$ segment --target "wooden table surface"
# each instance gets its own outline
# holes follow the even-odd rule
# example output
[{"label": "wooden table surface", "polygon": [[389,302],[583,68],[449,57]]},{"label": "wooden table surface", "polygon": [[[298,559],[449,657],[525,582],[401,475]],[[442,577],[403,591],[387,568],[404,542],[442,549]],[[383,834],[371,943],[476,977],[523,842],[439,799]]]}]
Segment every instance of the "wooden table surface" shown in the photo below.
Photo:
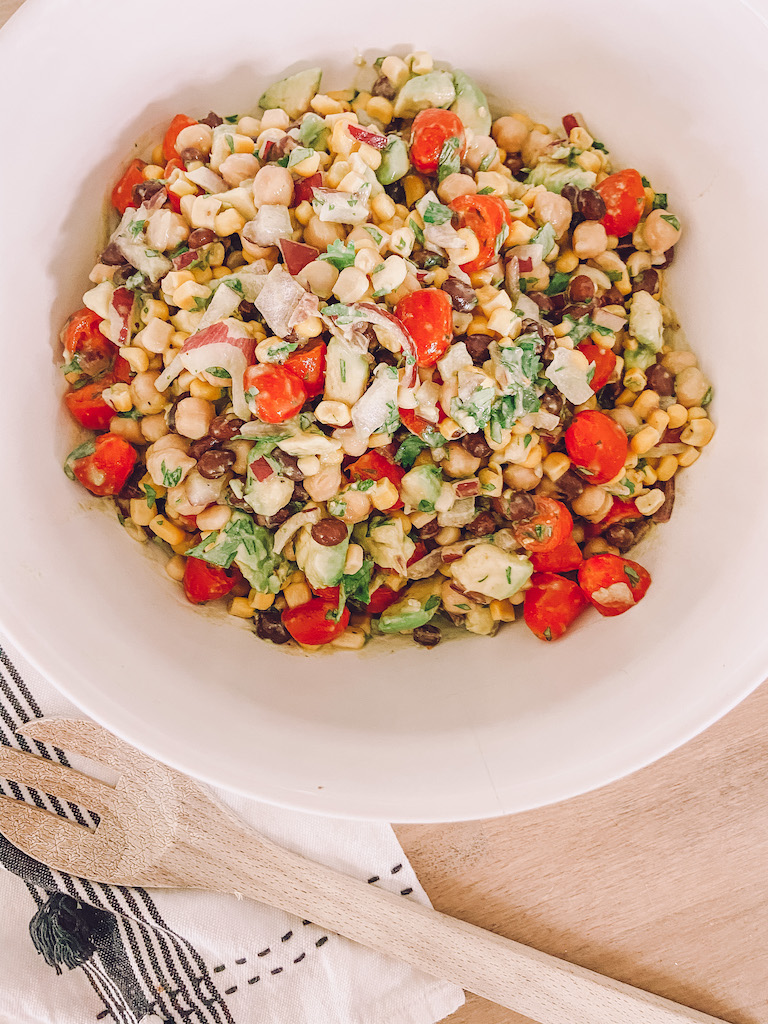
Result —
[{"label": "wooden table surface", "polygon": [[[768,688],[767,683],[726,718],[676,753],[620,782],[563,804],[515,816],[478,822],[397,826],[396,832],[436,908],[542,950],[738,1024],[767,1024],[768,1015]],[[470,995],[465,1006],[447,1020],[446,1024],[525,1024],[526,1018]],[[0,0],[0,26],[20,6],[21,0]]]}]

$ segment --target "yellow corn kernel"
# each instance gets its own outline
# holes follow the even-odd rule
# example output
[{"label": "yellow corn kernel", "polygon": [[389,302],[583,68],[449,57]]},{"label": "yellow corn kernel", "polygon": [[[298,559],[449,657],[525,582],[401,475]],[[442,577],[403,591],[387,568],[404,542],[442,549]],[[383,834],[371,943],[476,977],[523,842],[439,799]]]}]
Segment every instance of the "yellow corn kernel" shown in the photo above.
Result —
[{"label": "yellow corn kernel", "polygon": [[352,627],[350,626],[338,637],[331,642],[330,646],[339,650],[361,650],[365,645],[367,638],[365,631],[358,627]]},{"label": "yellow corn kernel", "polygon": [[118,412],[129,412],[133,406],[129,385],[122,383],[118,383],[113,385],[103,393],[102,397]]},{"label": "yellow corn kernel", "polygon": [[579,259],[572,250],[564,250],[559,255],[555,264],[555,268],[558,272],[565,273],[571,273],[579,266]]},{"label": "yellow corn kernel", "polygon": [[283,593],[288,607],[292,608],[305,604],[311,600],[311,592],[306,582],[298,582],[286,585],[283,589]]},{"label": "yellow corn kernel", "polygon": [[181,174],[168,186],[168,190],[178,197],[189,196],[197,196],[197,186]]},{"label": "yellow corn kernel", "polygon": [[432,287],[440,288],[450,276],[449,271],[445,268],[434,268]]},{"label": "yellow corn kernel", "polygon": [[231,275],[231,270],[225,266],[219,266],[212,268],[212,279],[216,280],[223,277]]},{"label": "yellow corn kernel", "polygon": [[663,435],[669,424],[669,416],[664,410],[656,408],[647,417],[647,424],[658,431],[660,435]]},{"label": "yellow corn kernel", "polygon": [[646,463],[640,474],[640,477],[644,486],[650,487],[657,482],[658,478],[657,474],[652,466]]},{"label": "yellow corn kernel", "polygon": [[182,581],[184,577],[186,560],[182,555],[174,554],[168,561],[165,566],[165,570],[168,576],[178,582]]},{"label": "yellow corn kernel", "polygon": [[502,622],[511,622],[515,620],[515,612],[513,603],[508,599],[503,600],[492,600],[489,607],[493,621]]},{"label": "yellow corn kernel", "polygon": [[466,334],[481,334],[490,336],[494,333],[489,326],[488,322],[485,317],[479,316],[474,316],[467,330]]},{"label": "yellow corn kernel", "polygon": [[248,600],[253,610],[258,611],[264,611],[270,608],[274,603],[275,599],[275,595],[270,593],[263,593],[255,590],[251,590],[249,595]]},{"label": "yellow corn kernel", "polygon": [[683,406],[679,404],[673,404],[668,407],[666,411],[669,418],[668,425],[670,429],[676,429],[682,426],[687,422],[688,416],[688,410]]},{"label": "yellow corn kernel", "polygon": [[162,144],[158,144],[153,150],[151,156],[151,160],[152,164],[164,166],[166,162],[163,150]]},{"label": "yellow corn kernel", "polygon": [[487,497],[497,497],[501,496],[503,488],[503,480],[502,475],[488,468],[480,469],[478,476],[481,486],[482,496]]},{"label": "yellow corn kernel", "polygon": [[144,498],[130,499],[129,508],[130,517],[136,525],[144,527],[149,525],[156,515],[155,503],[148,504]]},{"label": "yellow corn kernel", "polygon": [[630,443],[631,451],[638,455],[642,455],[660,442],[660,434],[650,426],[645,426],[638,431],[631,439]]},{"label": "yellow corn kernel", "polygon": [[553,452],[544,459],[542,465],[542,469],[547,478],[553,482],[558,481],[570,468],[571,462],[568,456],[560,452]]},{"label": "yellow corn kernel", "polygon": [[194,279],[198,284],[206,284],[213,279],[213,270],[209,267],[203,267],[201,268],[196,268],[192,271]]},{"label": "yellow corn kernel", "polygon": [[319,336],[322,332],[324,328],[323,321],[317,316],[311,316],[297,324],[293,328],[297,336],[302,340],[307,340]]},{"label": "yellow corn kernel", "polygon": [[465,431],[450,417],[446,417],[439,425],[439,430],[442,436],[448,440],[452,440],[462,435]]},{"label": "yellow corn kernel", "polygon": [[394,572],[384,574],[383,583],[393,591],[398,592],[404,588],[408,581],[406,578]]},{"label": "yellow corn kernel", "polygon": [[185,282],[175,289],[172,296],[172,304],[186,311],[198,310],[201,304],[201,300],[207,300],[211,294],[211,290],[205,285],[198,284],[195,280]]},{"label": "yellow corn kernel", "polygon": [[635,499],[635,506],[640,513],[645,516],[650,516],[659,510],[664,502],[665,498],[663,490],[659,489],[653,489]]},{"label": "yellow corn kernel", "polygon": [[506,240],[506,246],[525,245],[532,238],[535,233],[535,228],[527,225],[521,220],[514,220]]},{"label": "yellow corn kernel", "polygon": [[659,460],[655,470],[658,481],[665,482],[673,477],[677,470],[679,465],[677,457],[673,455],[668,455],[663,457]]},{"label": "yellow corn kernel", "polygon": [[645,389],[639,395],[632,406],[633,411],[642,419],[647,420],[650,413],[659,407],[660,396],[656,391],[649,389]]},{"label": "yellow corn kernel", "polygon": [[421,178],[415,175],[410,174],[405,176],[402,180],[407,206],[412,207],[425,195],[427,190]]},{"label": "yellow corn kernel", "polygon": [[187,536],[182,529],[169,521],[164,515],[156,515],[147,525],[157,536],[164,540],[173,547],[181,543]]},{"label": "yellow corn kernel", "polygon": [[394,116],[394,108],[392,103],[384,97],[378,96],[374,96],[368,102],[366,106],[366,112],[373,118],[386,126],[391,122]]},{"label": "yellow corn kernel", "polygon": [[146,325],[153,319],[167,320],[170,314],[168,306],[164,301],[156,299],[146,299],[141,310],[141,321]]},{"label": "yellow corn kernel", "polygon": [[700,447],[706,446],[713,438],[715,431],[715,425],[709,418],[698,418],[691,421],[687,427],[683,430],[680,438],[683,443]]},{"label": "yellow corn kernel", "polygon": [[192,397],[204,399],[214,402],[220,400],[223,394],[222,389],[213,385],[208,382],[196,378],[190,383],[189,392]]},{"label": "yellow corn kernel", "polygon": [[120,354],[128,362],[132,370],[137,373],[145,372],[149,366],[149,354],[144,350],[134,346],[129,346],[118,349]]},{"label": "yellow corn kernel", "polygon": [[678,464],[681,468],[686,468],[694,463],[699,457],[701,453],[700,449],[690,446],[681,454],[677,456]]},{"label": "yellow corn kernel", "polygon": [[688,409],[687,416],[688,422],[697,419],[703,419],[709,417],[707,412],[704,408],[695,406]]},{"label": "yellow corn kernel", "polygon": [[142,175],[145,180],[151,180],[163,178],[164,174],[164,168],[157,164],[152,163],[146,165],[142,170]]},{"label": "yellow corn kernel", "polygon": [[371,213],[378,222],[382,222],[390,220],[395,214],[395,203],[384,191],[373,198],[370,204]]},{"label": "yellow corn kernel", "polygon": [[367,110],[367,106],[371,99],[373,98],[371,92],[361,91],[354,98],[351,103],[352,109],[355,113],[359,114],[361,110]]},{"label": "yellow corn kernel", "polygon": [[295,209],[295,215],[298,222],[303,226],[308,225],[314,214],[314,211],[310,203],[306,200],[303,200]]},{"label": "yellow corn kernel", "polygon": [[367,493],[373,507],[380,511],[388,509],[398,501],[399,493],[392,481],[386,479],[382,479],[375,482],[374,485]]},{"label": "yellow corn kernel", "polygon": [[236,209],[230,208],[224,210],[216,215],[214,219],[214,231],[221,237],[226,237],[241,231],[245,225],[245,219]]},{"label": "yellow corn kernel", "polygon": [[251,618],[254,614],[254,610],[246,597],[234,597],[230,602],[228,608],[228,614],[245,619]]},{"label": "yellow corn kernel", "polygon": [[623,382],[625,388],[633,392],[638,393],[642,391],[645,387],[647,382],[646,377],[643,371],[636,367],[627,371],[624,376]]},{"label": "yellow corn kernel", "polygon": [[534,444],[536,445],[531,445],[524,461],[519,464],[528,469],[534,469],[542,463],[544,452],[541,444]]},{"label": "yellow corn kernel", "polygon": [[623,406],[632,405],[636,398],[636,393],[628,388],[626,388],[618,397],[615,402],[615,406]]},{"label": "yellow corn kernel", "polygon": [[334,99],[326,94],[316,94],[310,102],[310,106],[314,112],[324,117],[330,114],[334,114],[341,113],[348,108],[348,104]]}]

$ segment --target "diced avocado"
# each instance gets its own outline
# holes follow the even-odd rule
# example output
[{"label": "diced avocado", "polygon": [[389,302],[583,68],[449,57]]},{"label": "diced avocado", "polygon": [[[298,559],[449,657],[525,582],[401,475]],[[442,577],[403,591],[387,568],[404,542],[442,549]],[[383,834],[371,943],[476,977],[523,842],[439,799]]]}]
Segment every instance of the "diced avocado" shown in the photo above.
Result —
[{"label": "diced avocado", "polygon": [[383,612],[379,620],[379,628],[382,632],[391,633],[414,629],[425,624],[434,616],[440,605],[440,593],[442,582],[442,577],[415,582],[406,588],[401,598]]},{"label": "diced avocado", "polygon": [[442,473],[438,465],[426,464],[415,467],[405,474],[401,481],[400,488],[400,494],[404,504],[412,509],[425,512],[433,512],[442,488]]},{"label": "diced avocado", "polygon": [[456,93],[452,75],[445,71],[433,71],[424,75],[416,76],[410,79],[402,86],[395,101],[394,113],[396,117],[412,117],[421,110],[431,108],[445,108],[450,106],[456,97]]},{"label": "diced avocado", "polygon": [[365,353],[340,338],[332,337],[327,346],[324,397],[325,401],[342,401],[351,407],[360,399],[365,390],[370,370],[370,363]]},{"label": "diced avocado", "polygon": [[385,185],[391,184],[403,177],[410,168],[408,149],[403,139],[397,135],[389,135],[382,156],[381,162],[376,172],[376,177],[380,184]]},{"label": "diced avocado", "polygon": [[264,480],[258,480],[253,474],[249,465],[243,494],[243,498],[257,514],[265,516],[273,516],[284,507],[291,499],[295,482],[274,472]]},{"label": "diced avocado", "polygon": [[392,569],[405,576],[408,561],[414,553],[416,546],[404,531],[402,520],[377,517],[371,520],[366,528],[364,523],[355,529],[358,541],[374,562],[381,567]]},{"label": "diced avocado", "polygon": [[571,183],[580,188],[591,188],[596,183],[596,176],[594,172],[585,170],[577,166],[571,167],[560,162],[543,159],[531,170],[526,179],[526,183],[532,185],[544,185],[548,190],[559,194],[565,184]]},{"label": "diced avocado", "polygon": [[319,545],[312,537],[312,526],[304,525],[296,536],[295,543],[295,561],[305,574],[311,586],[320,588],[336,586],[342,579],[349,541],[349,537],[341,543],[333,546]]},{"label": "diced avocado", "polygon": [[262,593],[278,593],[290,570],[290,565],[281,555],[274,552],[272,535],[270,531],[256,524],[250,516],[235,509],[228,524],[220,531],[207,537],[187,553],[222,568],[229,568],[234,561],[252,587]]},{"label": "diced avocado", "polygon": [[630,336],[636,339],[639,345],[656,352],[660,351],[663,344],[663,320],[661,307],[658,301],[646,291],[639,291],[632,296],[630,306],[628,328]]},{"label": "diced avocado", "polygon": [[309,110],[310,102],[317,93],[320,85],[322,73],[321,68],[310,68],[291,75],[275,83],[268,88],[259,99],[259,106],[264,110],[278,108],[283,109],[292,120]]},{"label": "diced avocado", "polygon": [[456,98],[450,109],[457,114],[466,128],[470,129],[477,135],[486,135],[490,133],[492,121],[486,97],[475,81],[464,72],[458,69],[453,72],[453,78],[456,94]]},{"label": "diced avocado", "polygon": [[314,112],[310,112],[303,117],[300,126],[298,139],[300,146],[316,150],[327,150],[330,133],[330,129],[326,124],[324,118]]},{"label": "diced avocado", "polygon": [[524,556],[504,551],[489,542],[473,546],[462,557],[451,564],[453,578],[463,590],[477,592],[493,599],[503,600],[515,595],[531,576],[533,568],[529,559]]}]

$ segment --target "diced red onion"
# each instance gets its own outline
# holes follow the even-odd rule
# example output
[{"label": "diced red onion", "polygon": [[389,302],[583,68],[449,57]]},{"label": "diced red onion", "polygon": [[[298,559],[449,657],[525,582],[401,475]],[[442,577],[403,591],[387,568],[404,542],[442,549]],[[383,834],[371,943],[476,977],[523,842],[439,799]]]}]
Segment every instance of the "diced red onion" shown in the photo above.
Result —
[{"label": "diced red onion", "polygon": [[114,311],[118,325],[117,337],[110,338],[117,346],[126,346],[130,338],[135,296],[134,292],[121,286],[113,292],[110,302],[110,314]]},{"label": "diced red onion", "polygon": [[382,151],[386,146],[387,142],[386,136],[368,131],[353,124],[348,124],[347,128],[351,136],[360,142],[371,146]]},{"label": "diced red onion", "polygon": [[322,175],[319,171],[314,174],[294,183],[294,190],[292,206],[298,206],[303,201],[311,202],[313,198],[314,189],[322,186]]},{"label": "diced red onion", "polygon": [[285,266],[289,274],[296,276],[308,264],[318,258],[320,251],[313,246],[284,238],[279,240],[278,245],[283,256]]},{"label": "diced red onion", "polygon": [[273,474],[273,469],[263,456],[253,460],[250,464],[250,468],[251,472],[257,481],[261,482],[267,479]]}]

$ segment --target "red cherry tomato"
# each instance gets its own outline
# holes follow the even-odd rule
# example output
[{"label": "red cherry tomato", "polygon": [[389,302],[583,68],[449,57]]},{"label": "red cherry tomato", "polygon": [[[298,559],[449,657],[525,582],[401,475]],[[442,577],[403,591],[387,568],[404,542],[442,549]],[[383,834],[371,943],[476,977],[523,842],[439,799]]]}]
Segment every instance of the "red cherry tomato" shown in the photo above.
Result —
[{"label": "red cherry tomato", "polygon": [[453,325],[451,300],[447,293],[440,289],[428,288],[412,292],[402,298],[395,307],[394,313],[412,337],[416,347],[418,365],[425,367],[434,365],[443,354],[453,339]]},{"label": "red cherry tomato", "polygon": [[609,349],[603,349],[595,345],[582,345],[578,346],[579,351],[584,354],[590,364],[594,364],[594,372],[590,384],[593,392],[597,392],[608,383],[616,364],[616,355]]},{"label": "red cherry tomato", "polygon": [[584,522],[583,527],[587,539],[602,535],[608,527],[617,523],[627,523],[644,519],[643,515],[638,511],[634,500],[626,500],[614,497],[611,508],[607,515],[597,523]]},{"label": "red cherry tomato", "polygon": [[639,563],[608,553],[592,556],[584,561],[579,570],[579,584],[590,603],[604,616],[614,616],[624,613],[640,601],[645,595],[651,582],[650,574]]},{"label": "red cherry tomato", "polygon": [[590,484],[601,484],[612,480],[622,469],[627,455],[629,442],[626,432],[612,419],[604,413],[596,410],[588,410],[577,414],[565,434],[565,441],[567,452],[573,463],[589,480]]},{"label": "red cherry tomato", "polygon": [[338,606],[340,595],[340,587],[339,585],[331,587],[311,587],[313,594],[329,602],[335,606]]},{"label": "red cherry tomato", "polygon": [[[401,422],[409,431],[426,441],[431,437],[438,435],[438,428],[436,423],[433,423],[415,413],[413,410],[400,408],[399,411]],[[438,405],[438,411],[442,414],[442,408]],[[444,418],[444,412],[441,417]]]},{"label": "red cherry tomato", "polygon": [[295,373],[280,364],[258,364],[247,368],[244,373],[243,385],[250,408],[261,421],[269,423],[279,423],[291,418],[300,411],[307,398],[307,392],[303,383]]},{"label": "red cherry tomato", "polygon": [[342,634],[349,623],[350,612],[346,606],[343,610],[338,622],[335,621],[336,603],[315,597],[305,604],[285,609],[282,614],[282,621],[289,634],[299,643],[311,646],[327,644]]},{"label": "red cherry tomato", "polygon": [[163,153],[166,161],[170,161],[177,157],[176,145],[177,137],[184,128],[197,124],[198,122],[183,114],[178,114],[172,119],[166,132],[162,143]]},{"label": "red cherry tomato", "polygon": [[109,426],[111,420],[116,414],[115,410],[105,402],[102,396],[103,391],[114,383],[113,375],[107,375],[69,392],[63,398],[70,413],[80,424],[88,429],[96,431],[106,430]]},{"label": "red cherry tomato", "polygon": [[562,542],[550,551],[530,553],[530,560],[536,572],[549,572],[562,573],[577,570],[583,560],[582,551],[571,534]]},{"label": "red cherry tomato", "polygon": [[94,452],[72,462],[72,472],[77,480],[92,493],[98,496],[115,495],[122,489],[136,463],[136,451],[124,438],[112,433],[105,433],[94,439]]},{"label": "red cherry tomato", "polygon": [[102,318],[88,308],[84,307],[70,316],[61,332],[65,358],[69,363],[73,357],[77,357],[75,361],[81,372],[87,376],[94,377],[108,369],[118,353],[117,347],[100,331],[99,325],[103,322]]},{"label": "red cherry tomato", "polygon": [[183,581],[183,585],[186,597],[192,604],[201,604],[224,596],[232,590],[236,580],[235,573],[209,563],[204,560],[189,556],[186,561]]},{"label": "red cherry tomato", "polygon": [[501,242],[501,233],[505,224],[508,230],[511,226],[511,217],[505,203],[499,196],[487,195],[461,195],[448,204],[459,216],[460,227],[466,227],[473,231],[480,245],[480,253],[475,259],[460,266],[467,274],[486,269],[498,259]]},{"label": "red cherry tomato", "polygon": [[144,161],[135,158],[129,165],[123,175],[114,187],[111,194],[111,203],[122,216],[128,208],[136,208],[139,204],[134,201],[132,195],[134,186],[144,181],[142,170],[146,165]]},{"label": "red cherry tomato", "polygon": [[323,391],[325,374],[326,352],[326,343],[319,338],[313,340],[305,347],[297,350],[290,354],[283,365],[290,370],[303,381],[306,392],[309,399],[316,397]]},{"label": "red cherry tomato", "polygon": [[529,518],[516,522],[513,529],[516,540],[529,552],[549,552],[559,547],[572,533],[573,521],[570,512],[564,504],[548,496],[533,495],[536,507],[534,514]]},{"label": "red cherry tomato", "polygon": [[548,641],[559,639],[587,605],[587,601],[578,584],[571,580],[553,573],[535,573],[531,579],[531,585],[525,593],[524,606],[524,618],[527,625],[538,638]]},{"label": "red cherry tomato", "polygon": [[[347,472],[351,481],[357,481],[387,479],[391,481],[399,492],[400,484],[405,473],[404,469],[391,461],[378,451],[372,449],[367,452],[348,467]],[[388,509],[403,508],[403,503],[399,498]]]},{"label": "red cherry tomato", "polygon": [[417,170],[424,174],[433,174],[437,173],[441,152],[445,143],[452,138],[457,139],[459,160],[463,159],[466,146],[464,127],[459,117],[450,110],[430,108],[419,112],[413,120],[411,135],[410,160]]},{"label": "red cherry tomato", "polygon": [[639,172],[634,169],[625,169],[609,176],[594,187],[601,196],[606,206],[606,212],[601,221],[608,235],[621,237],[634,231],[642,216],[645,200],[644,186]]},{"label": "red cherry tomato", "polygon": [[398,593],[386,585],[382,584],[372,593],[370,601],[366,607],[366,613],[373,615],[379,615],[394,603],[398,598]]}]

